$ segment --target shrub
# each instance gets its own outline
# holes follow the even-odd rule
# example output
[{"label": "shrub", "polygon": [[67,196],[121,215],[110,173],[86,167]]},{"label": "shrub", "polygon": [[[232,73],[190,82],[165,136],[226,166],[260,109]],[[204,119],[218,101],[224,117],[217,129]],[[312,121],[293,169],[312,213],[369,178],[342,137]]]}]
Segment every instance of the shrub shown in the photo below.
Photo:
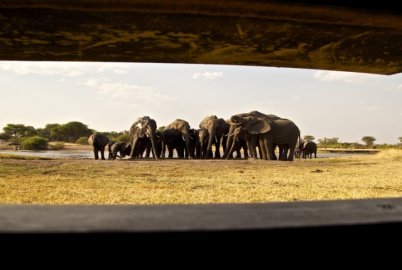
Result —
[{"label": "shrub", "polygon": [[77,139],[75,143],[83,145],[87,145],[88,143],[88,137],[79,137],[81,138]]},{"label": "shrub", "polygon": [[129,142],[129,135],[127,134],[123,134],[119,136],[116,138],[117,143],[118,142],[126,143]]},{"label": "shrub", "polygon": [[52,149],[55,150],[59,150],[64,149],[65,144],[62,142],[57,142],[52,145],[51,146]]},{"label": "shrub", "polygon": [[48,146],[48,139],[38,136],[33,136],[35,137],[30,137],[26,138],[21,141],[21,148],[27,150],[46,150]]}]

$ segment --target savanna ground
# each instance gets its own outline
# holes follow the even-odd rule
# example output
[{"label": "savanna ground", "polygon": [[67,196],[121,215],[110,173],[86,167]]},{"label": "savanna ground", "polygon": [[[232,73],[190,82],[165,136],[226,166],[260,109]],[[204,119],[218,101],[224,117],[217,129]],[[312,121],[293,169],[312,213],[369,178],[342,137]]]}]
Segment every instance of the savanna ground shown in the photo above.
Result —
[{"label": "savanna ground", "polygon": [[288,162],[253,160],[164,160],[160,161],[146,160],[122,160],[110,161],[54,159],[48,160],[7,155],[0,155],[0,203],[5,204],[182,204],[205,203],[238,203],[319,200],[390,197],[402,196],[402,150],[387,150],[374,155],[300,160]]}]

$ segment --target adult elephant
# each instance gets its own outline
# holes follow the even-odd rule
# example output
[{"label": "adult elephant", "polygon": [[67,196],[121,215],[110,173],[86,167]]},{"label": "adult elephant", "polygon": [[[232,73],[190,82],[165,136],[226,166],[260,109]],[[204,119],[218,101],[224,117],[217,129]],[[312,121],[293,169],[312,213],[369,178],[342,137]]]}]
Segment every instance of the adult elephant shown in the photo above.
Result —
[{"label": "adult elephant", "polygon": [[[225,134],[227,134],[229,127],[225,120],[214,115],[212,115],[204,118],[199,125],[200,129],[206,129],[208,132],[209,136],[207,148],[205,153],[202,158],[207,158],[211,155],[212,149],[212,144],[215,144],[215,151],[214,158],[221,158],[220,151],[221,140]],[[223,144],[224,151],[225,153],[225,149],[227,147]]]},{"label": "adult elephant", "polygon": [[180,119],[177,119],[165,127],[164,132],[164,137],[162,141],[162,155],[164,155],[166,147],[166,134],[176,134],[182,138],[184,139],[185,145],[185,149],[189,155],[190,158],[194,158],[194,156],[190,148],[190,126],[188,122],[184,120]]},{"label": "adult elephant", "polygon": [[173,158],[174,152],[172,151],[176,150],[178,159],[179,158],[184,158],[185,154],[185,142],[182,137],[178,132],[176,129],[170,129],[172,128],[167,129],[165,128],[162,133],[162,143],[161,158],[165,158],[166,148],[168,151],[168,158]]},{"label": "adult elephant", "polygon": [[101,154],[101,159],[104,160],[105,160],[104,152],[105,150],[106,145],[108,145],[109,141],[109,139],[105,135],[98,133],[96,133],[89,136],[88,140],[88,144],[92,146],[95,158],[97,161],[99,158],[99,151]]},{"label": "adult elephant", "polygon": [[212,158],[212,152],[207,153],[207,148],[209,139],[209,135],[208,130],[204,129],[199,129],[198,133],[198,137],[197,139],[199,144],[199,148],[198,157],[200,158],[204,158],[204,156],[208,155],[208,158]]},{"label": "adult elephant", "polygon": [[261,148],[261,154],[263,159],[276,160],[275,152],[275,148],[277,145],[285,149],[285,153],[279,153],[284,156],[280,159],[291,161],[293,160],[295,150],[297,142],[300,138],[300,131],[296,124],[290,120],[281,118],[274,115],[268,115],[255,111],[248,113],[238,114],[231,117],[230,122],[231,124],[227,146],[230,147],[229,153],[233,151],[238,134],[246,133],[248,145],[252,157],[256,157],[256,149],[258,143]]},{"label": "adult elephant", "polygon": [[156,121],[148,116],[144,116],[137,119],[132,125],[129,132],[129,136],[131,143],[131,148],[130,157],[133,158],[138,154],[134,150],[138,149],[137,144],[140,138],[148,137],[151,141],[153,157],[154,159],[158,159],[156,141],[156,132],[157,126]]}]

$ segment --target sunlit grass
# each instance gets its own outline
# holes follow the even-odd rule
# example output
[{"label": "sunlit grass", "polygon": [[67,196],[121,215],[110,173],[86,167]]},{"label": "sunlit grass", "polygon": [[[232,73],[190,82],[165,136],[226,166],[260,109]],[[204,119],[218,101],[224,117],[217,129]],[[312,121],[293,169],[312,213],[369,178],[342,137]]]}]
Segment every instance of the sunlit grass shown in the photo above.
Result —
[{"label": "sunlit grass", "polygon": [[291,162],[252,160],[234,160],[228,161],[216,160],[188,160],[138,161],[121,160],[113,161],[78,160],[66,160],[12,159],[14,157],[0,157],[0,203],[15,204],[147,204],[210,203],[236,203],[342,199],[391,197],[402,196],[402,150],[388,150],[375,155],[351,157],[298,160]]}]

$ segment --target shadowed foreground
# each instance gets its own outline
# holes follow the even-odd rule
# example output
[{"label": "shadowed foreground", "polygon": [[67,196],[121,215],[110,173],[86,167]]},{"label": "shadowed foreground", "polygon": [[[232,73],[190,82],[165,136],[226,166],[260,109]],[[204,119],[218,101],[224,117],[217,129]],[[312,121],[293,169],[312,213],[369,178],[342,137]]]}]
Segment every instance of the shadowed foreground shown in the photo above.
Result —
[{"label": "shadowed foreground", "polygon": [[118,161],[68,160],[11,159],[11,157],[0,157],[0,203],[13,204],[184,204],[207,203],[236,203],[343,199],[393,197],[402,196],[402,151],[390,150],[375,155],[358,157],[299,160],[292,162],[283,162],[252,160],[217,161],[213,160],[184,160],[138,161],[122,160]]}]

